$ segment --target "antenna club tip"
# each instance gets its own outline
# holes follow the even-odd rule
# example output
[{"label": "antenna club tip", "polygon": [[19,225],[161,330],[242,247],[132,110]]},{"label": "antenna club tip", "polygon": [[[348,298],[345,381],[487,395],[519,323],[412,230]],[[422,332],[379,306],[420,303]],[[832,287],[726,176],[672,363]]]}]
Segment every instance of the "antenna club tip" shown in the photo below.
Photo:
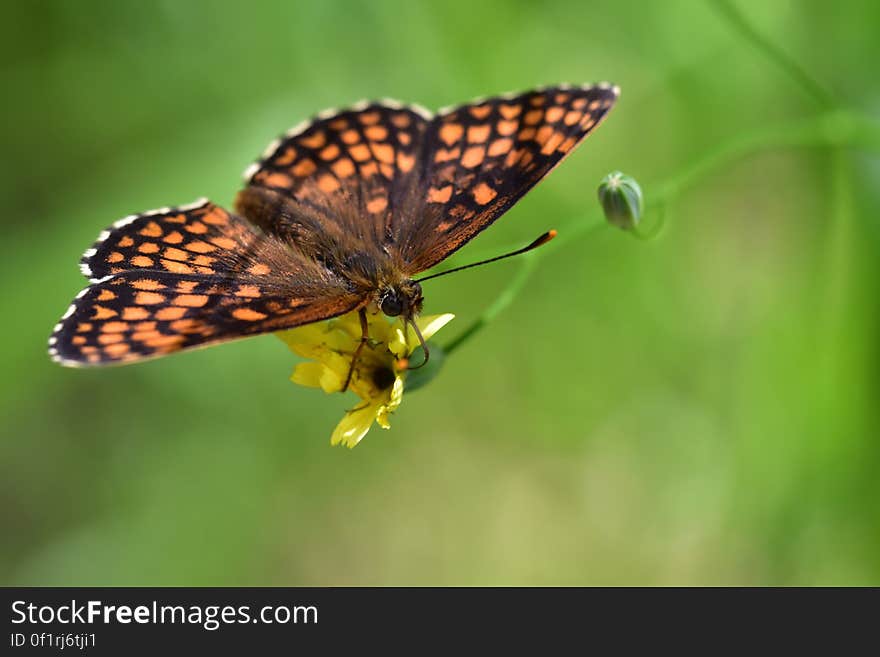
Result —
[{"label": "antenna club tip", "polygon": [[406,371],[409,367],[409,359],[405,358],[401,358],[396,361],[396,367],[398,371]]},{"label": "antenna club tip", "polygon": [[541,246],[556,237],[557,233],[556,229],[551,229],[543,234],[532,243],[526,250],[530,250]]}]

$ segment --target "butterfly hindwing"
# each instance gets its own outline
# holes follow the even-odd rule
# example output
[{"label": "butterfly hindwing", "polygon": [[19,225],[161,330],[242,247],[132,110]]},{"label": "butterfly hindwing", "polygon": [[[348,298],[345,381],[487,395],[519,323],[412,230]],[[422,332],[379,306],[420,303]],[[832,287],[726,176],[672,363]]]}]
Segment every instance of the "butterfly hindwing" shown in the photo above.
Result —
[{"label": "butterfly hindwing", "polygon": [[495,97],[442,112],[433,120],[427,139],[430,146],[423,192],[425,205],[421,215],[409,218],[398,237],[399,247],[411,273],[423,271],[450,255],[505,212],[567,156],[602,120],[617,99],[618,88],[605,84],[576,87],[563,86],[533,91],[510,97]]},{"label": "butterfly hindwing", "polygon": [[192,204],[173,208],[164,208],[126,217],[101,233],[94,245],[83,254],[80,265],[84,275],[96,279],[124,271],[141,269],[163,271],[181,274],[200,274],[211,275],[230,268],[240,255],[247,253],[250,245],[259,235],[247,222],[204,198]]},{"label": "butterfly hindwing", "polygon": [[50,337],[50,354],[65,365],[99,365],[143,359],[187,348],[291,327],[339,315],[355,308],[363,299],[323,266],[301,256],[275,237],[264,235],[244,220],[205,200],[194,206],[146,213],[118,222],[84,255],[82,270],[92,277],[92,284],[79,294]]}]

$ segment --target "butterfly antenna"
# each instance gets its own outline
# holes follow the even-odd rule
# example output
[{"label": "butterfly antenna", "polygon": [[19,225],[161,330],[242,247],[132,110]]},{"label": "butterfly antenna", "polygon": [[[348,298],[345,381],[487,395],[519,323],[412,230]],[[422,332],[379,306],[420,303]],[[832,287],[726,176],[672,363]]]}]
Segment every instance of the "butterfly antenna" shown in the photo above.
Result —
[{"label": "butterfly antenna", "polygon": [[545,244],[558,235],[556,229],[551,229],[540,236],[528,245],[515,251],[471,264],[454,268],[418,279],[414,282],[420,283],[435,278],[467,269],[487,264],[526,253]]},{"label": "butterfly antenna", "polygon": [[407,365],[407,369],[411,370],[420,368],[427,364],[429,360],[429,350],[423,337],[422,334],[414,320],[408,319],[406,323],[407,324],[412,326],[420,343],[424,356],[423,360],[418,366],[411,366]]}]

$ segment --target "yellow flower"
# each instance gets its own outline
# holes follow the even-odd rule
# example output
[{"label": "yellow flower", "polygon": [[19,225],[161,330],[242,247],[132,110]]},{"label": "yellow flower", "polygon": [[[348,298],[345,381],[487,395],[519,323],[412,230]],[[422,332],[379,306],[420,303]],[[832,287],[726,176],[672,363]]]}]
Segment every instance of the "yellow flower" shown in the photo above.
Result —
[{"label": "yellow flower", "polygon": [[[375,421],[384,429],[390,428],[389,415],[395,411],[401,403],[406,375],[406,361],[420,344],[411,327],[406,328],[401,317],[390,324],[381,313],[367,315],[370,339],[361,350],[348,387],[361,398],[362,402],[347,412],[332,434],[331,445],[343,444],[351,448],[357,445]],[[358,313],[354,312],[325,322],[311,324],[276,333],[294,353],[310,360],[296,366],[291,377],[292,382],[305,386],[322,388],[326,393],[340,392],[348,375],[352,360],[361,338],[361,328]],[[426,341],[455,316],[451,314],[420,317],[415,321]]]}]

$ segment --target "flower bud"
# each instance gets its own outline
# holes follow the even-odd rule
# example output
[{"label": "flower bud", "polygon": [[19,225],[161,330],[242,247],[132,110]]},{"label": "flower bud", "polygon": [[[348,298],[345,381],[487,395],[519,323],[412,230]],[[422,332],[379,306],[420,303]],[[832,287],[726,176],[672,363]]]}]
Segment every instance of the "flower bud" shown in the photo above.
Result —
[{"label": "flower bud", "polygon": [[598,197],[608,222],[624,230],[632,230],[637,227],[640,221],[644,203],[641,188],[635,179],[620,172],[616,171],[609,174],[603,179],[598,188]]}]

